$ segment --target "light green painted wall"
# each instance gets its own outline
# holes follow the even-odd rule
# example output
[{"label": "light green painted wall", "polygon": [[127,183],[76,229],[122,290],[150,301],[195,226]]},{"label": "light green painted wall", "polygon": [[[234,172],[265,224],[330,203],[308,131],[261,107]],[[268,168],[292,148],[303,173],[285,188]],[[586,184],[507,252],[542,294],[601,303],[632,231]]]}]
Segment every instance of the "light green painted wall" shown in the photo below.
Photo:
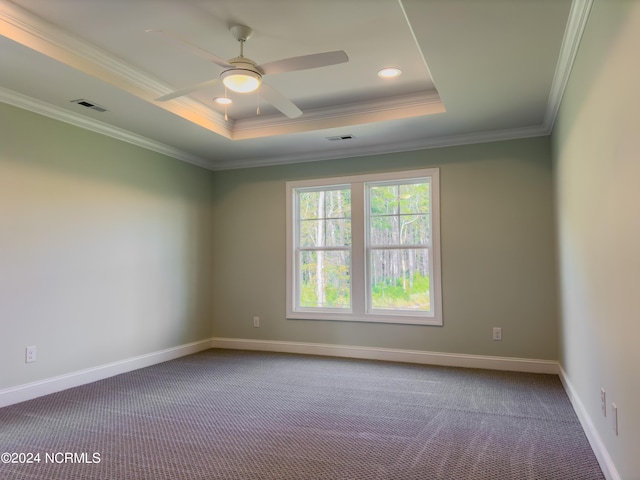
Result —
[{"label": "light green painted wall", "polygon": [[[640,63],[638,59],[640,43],[640,1],[595,0],[553,133],[553,149],[557,181],[557,207],[562,307],[561,364],[615,464],[621,479],[640,480],[640,347],[640,316],[638,306],[640,263],[640,122]],[[610,415],[604,419],[600,409],[600,388],[605,388],[610,410],[612,401],[617,404],[619,415],[619,437],[613,434]]]},{"label": "light green painted wall", "polygon": [[[211,337],[212,172],[106,137],[0,103],[0,389],[47,378]],[[38,362],[25,365],[24,350],[26,345],[37,345]]]},{"label": "light green painted wall", "polygon": [[[552,169],[549,138],[545,137],[294,165],[215,172],[214,241],[214,336],[223,337],[291,341],[545,359],[558,359],[555,238]],[[416,168],[439,167],[441,175],[441,224],[444,327],[319,321],[286,320],[285,312],[285,182],[289,180]],[[491,341],[492,326],[502,326],[504,341]],[[253,329],[252,316],[261,316],[262,327]]]}]

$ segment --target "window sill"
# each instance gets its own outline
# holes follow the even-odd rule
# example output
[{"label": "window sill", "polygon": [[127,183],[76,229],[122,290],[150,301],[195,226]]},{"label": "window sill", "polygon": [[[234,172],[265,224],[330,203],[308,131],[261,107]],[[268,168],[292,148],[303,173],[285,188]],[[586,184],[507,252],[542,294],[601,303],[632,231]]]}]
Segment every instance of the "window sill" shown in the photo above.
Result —
[{"label": "window sill", "polygon": [[330,321],[353,322],[375,323],[398,324],[420,325],[429,326],[442,326],[442,321],[436,317],[419,316],[408,314],[355,314],[347,312],[342,313],[310,312],[288,312],[286,318],[292,320],[315,320]]}]

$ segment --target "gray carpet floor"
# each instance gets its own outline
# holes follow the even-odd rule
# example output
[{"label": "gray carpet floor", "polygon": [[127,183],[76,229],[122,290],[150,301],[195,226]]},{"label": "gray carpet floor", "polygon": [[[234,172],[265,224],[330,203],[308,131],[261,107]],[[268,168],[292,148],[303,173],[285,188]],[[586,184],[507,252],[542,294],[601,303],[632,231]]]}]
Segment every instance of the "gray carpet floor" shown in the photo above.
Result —
[{"label": "gray carpet floor", "polygon": [[0,479],[23,480],[146,479],[161,480],[234,479],[329,479],[334,480],[431,479],[604,480],[600,468],[557,376],[402,364],[296,355],[218,350],[207,351],[0,409],[0,452],[39,454],[39,463],[0,463]]}]

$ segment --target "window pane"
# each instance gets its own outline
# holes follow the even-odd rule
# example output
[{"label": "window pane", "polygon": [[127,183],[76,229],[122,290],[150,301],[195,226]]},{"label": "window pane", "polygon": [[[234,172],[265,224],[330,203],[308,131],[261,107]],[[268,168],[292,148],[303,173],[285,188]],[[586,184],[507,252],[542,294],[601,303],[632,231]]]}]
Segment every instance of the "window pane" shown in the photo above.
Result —
[{"label": "window pane", "polygon": [[430,183],[426,182],[424,183],[408,184],[400,185],[399,192],[400,214],[420,213],[429,213],[430,187]]},{"label": "window pane", "polygon": [[300,237],[299,241],[302,248],[317,247],[339,247],[351,245],[351,223],[349,219],[332,219],[330,220],[304,220],[300,221]]},{"label": "window pane", "polygon": [[379,217],[372,217],[370,220],[370,245],[394,245],[399,244],[399,239],[398,216],[381,216]]},{"label": "window pane", "polygon": [[351,214],[351,196],[350,198],[351,190],[349,189],[345,189],[341,190],[330,190],[326,192],[325,199],[325,218],[350,218]]},{"label": "window pane", "polygon": [[429,251],[425,248],[417,249],[378,249],[372,250],[370,259],[371,305],[373,309],[387,309],[429,312],[431,308],[430,295],[430,280]]},{"label": "window pane", "polygon": [[400,243],[403,245],[428,245],[430,240],[429,223],[429,215],[399,215],[400,227]]},{"label": "window pane", "polygon": [[392,185],[390,186],[373,186],[370,188],[369,195],[370,209],[371,215],[381,215],[398,214],[398,185]]},{"label": "window pane", "polygon": [[350,219],[334,219],[326,221],[325,238],[325,242],[326,246],[335,247],[347,246],[351,244],[351,223]]},{"label": "window pane", "polygon": [[369,240],[371,246],[388,246],[411,245],[426,245],[430,244],[430,228],[428,215],[399,215],[395,216],[388,216],[372,217],[370,220]]},{"label": "window pane", "polygon": [[[299,203],[300,219],[317,219],[319,215],[320,209],[320,192],[313,191],[311,192],[306,192],[304,191],[299,193]],[[322,204],[324,207],[324,203],[322,200]]]},{"label": "window pane", "polygon": [[299,303],[300,307],[317,308],[350,308],[350,251],[306,251],[300,252],[300,282]]},{"label": "window pane", "polygon": [[343,189],[339,190],[313,191],[299,191],[299,214],[301,220],[312,219],[339,218],[350,218],[351,214],[351,206],[350,189]]}]

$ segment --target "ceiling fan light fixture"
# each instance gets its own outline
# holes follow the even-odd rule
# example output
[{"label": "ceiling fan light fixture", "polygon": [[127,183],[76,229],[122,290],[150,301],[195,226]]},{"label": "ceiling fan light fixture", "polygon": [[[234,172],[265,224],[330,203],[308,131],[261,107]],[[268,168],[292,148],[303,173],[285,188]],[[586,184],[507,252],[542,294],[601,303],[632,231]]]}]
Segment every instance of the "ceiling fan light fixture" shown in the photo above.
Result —
[{"label": "ceiling fan light fixture", "polygon": [[232,101],[230,98],[226,97],[217,97],[213,99],[217,104],[224,105],[228,105],[232,103]]},{"label": "ceiling fan light fixture", "polygon": [[257,90],[261,83],[261,75],[258,73],[250,70],[240,69],[231,69],[221,73],[222,82],[228,89],[238,93],[248,93]]}]

